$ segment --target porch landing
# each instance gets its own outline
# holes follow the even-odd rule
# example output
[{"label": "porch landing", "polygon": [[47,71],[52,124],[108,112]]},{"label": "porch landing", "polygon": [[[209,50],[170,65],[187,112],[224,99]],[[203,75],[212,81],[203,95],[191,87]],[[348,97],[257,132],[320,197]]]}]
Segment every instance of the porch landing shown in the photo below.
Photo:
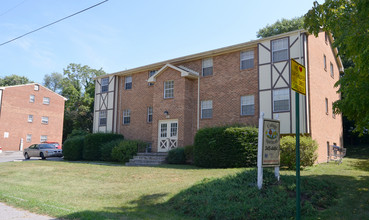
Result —
[{"label": "porch landing", "polygon": [[154,166],[159,165],[165,163],[165,158],[166,158],[168,153],[138,153],[136,157],[135,155],[134,158],[130,159],[131,160],[124,165],[128,166]]}]

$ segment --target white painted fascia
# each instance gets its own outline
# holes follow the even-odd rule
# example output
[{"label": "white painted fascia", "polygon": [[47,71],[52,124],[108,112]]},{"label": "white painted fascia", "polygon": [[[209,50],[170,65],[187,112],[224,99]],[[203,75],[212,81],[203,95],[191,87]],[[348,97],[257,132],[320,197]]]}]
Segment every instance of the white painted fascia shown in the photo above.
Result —
[{"label": "white painted fascia", "polygon": [[175,66],[171,64],[168,63],[162,67],[159,71],[148,79],[148,82],[151,83],[155,83],[156,81],[156,77],[158,77],[161,73],[165,71],[166,69],[171,68],[180,72],[181,73],[181,77],[196,78],[200,77],[198,76],[200,75],[196,72],[185,67],[181,66],[181,68]]}]

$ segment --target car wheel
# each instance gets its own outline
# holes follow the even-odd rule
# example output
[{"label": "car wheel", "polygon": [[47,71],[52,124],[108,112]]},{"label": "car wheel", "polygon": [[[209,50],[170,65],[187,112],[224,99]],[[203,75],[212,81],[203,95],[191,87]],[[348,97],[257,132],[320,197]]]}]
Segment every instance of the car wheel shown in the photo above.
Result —
[{"label": "car wheel", "polygon": [[41,151],[40,156],[42,160],[45,160],[46,159],[43,153]]},{"label": "car wheel", "polygon": [[25,153],[24,156],[26,160],[30,159],[29,155],[27,154],[29,153]]}]

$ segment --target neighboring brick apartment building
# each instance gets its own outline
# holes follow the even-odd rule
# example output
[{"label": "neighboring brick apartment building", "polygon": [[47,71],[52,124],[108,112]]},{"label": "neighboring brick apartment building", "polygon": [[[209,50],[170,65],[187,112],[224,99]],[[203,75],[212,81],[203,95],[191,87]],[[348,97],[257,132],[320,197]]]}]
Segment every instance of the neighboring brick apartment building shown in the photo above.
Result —
[{"label": "neighboring brick apartment building", "polygon": [[281,122],[281,134],[293,134],[295,130],[295,92],[291,91],[290,60],[292,58],[306,66],[306,72],[307,96],[300,96],[300,132],[309,134],[320,144],[318,162],[323,162],[327,160],[327,145],[335,144],[342,146],[342,120],[341,115],[333,115],[332,110],[332,103],[340,98],[334,85],[343,69],[342,64],[335,49],[331,47],[332,39],[331,35],[321,32],[317,38],[303,30],[300,30],[231,46],[182,57],[102,76],[96,78],[94,125],[94,132],[115,132],[123,134],[127,139],[140,139],[150,143],[154,152],[164,152],[175,147],[184,146],[192,144],[197,130],[204,127],[238,123],[257,126],[260,112],[264,112],[266,118],[279,118]]},{"label": "neighboring brick apartment building", "polygon": [[65,98],[54,92],[36,83],[4,87],[0,87],[0,147],[6,151],[15,151],[20,150],[21,141],[23,144],[23,148],[25,148],[32,144],[39,143],[45,141],[58,141],[61,145],[62,139]]}]

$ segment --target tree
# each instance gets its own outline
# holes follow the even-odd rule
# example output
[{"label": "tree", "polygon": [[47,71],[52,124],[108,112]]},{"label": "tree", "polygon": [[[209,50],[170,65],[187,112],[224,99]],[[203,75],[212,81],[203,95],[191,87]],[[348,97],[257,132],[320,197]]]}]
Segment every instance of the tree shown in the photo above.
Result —
[{"label": "tree", "polygon": [[291,20],[285,19],[279,20],[273,24],[272,25],[268,25],[265,27],[261,29],[257,32],[257,37],[259,38],[263,38],[279,34],[295,30],[303,29],[303,27],[304,17],[295,17],[297,18],[289,19]]},{"label": "tree", "polygon": [[339,55],[343,56],[354,65],[350,67],[345,67],[345,72],[334,86],[339,87],[338,92],[342,93],[342,98],[334,103],[335,114],[341,113],[346,116],[350,120],[354,120],[356,125],[355,130],[362,132],[369,128],[369,97],[368,93],[369,89],[369,1],[365,0],[326,0],[324,4],[320,4],[314,1],[314,6],[305,16],[304,23],[307,30],[317,36],[321,30],[331,32],[335,40],[333,46],[339,48]]},{"label": "tree", "polygon": [[24,76],[20,76],[14,74],[12,75],[3,77],[5,78],[0,78],[0,86],[9,86],[25,84],[29,83],[33,83],[34,82],[28,79],[28,78]]},{"label": "tree", "polygon": [[62,89],[61,94],[68,99],[65,104],[64,128],[63,129],[63,140],[74,130],[78,130],[90,132],[92,131],[93,120],[94,102],[94,96],[95,88],[94,77],[99,76],[105,74],[105,73],[102,69],[98,70],[93,69],[86,65],[75,64],[71,63],[64,71],[64,77],[62,81]]},{"label": "tree", "polygon": [[44,86],[55,92],[60,93],[62,89],[63,85],[62,86],[63,79],[63,75],[59,73],[55,72],[54,72],[49,75],[47,73],[44,77]]}]

